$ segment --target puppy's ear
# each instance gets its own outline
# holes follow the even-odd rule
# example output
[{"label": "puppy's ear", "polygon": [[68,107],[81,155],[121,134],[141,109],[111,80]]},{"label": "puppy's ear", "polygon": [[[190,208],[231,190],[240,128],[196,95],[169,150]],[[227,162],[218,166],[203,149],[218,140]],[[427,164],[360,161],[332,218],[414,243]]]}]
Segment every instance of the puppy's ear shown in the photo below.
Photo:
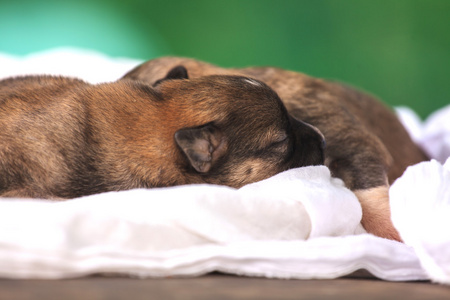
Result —
[{"label": "puppy's ear", "polygon": [[226,153],[227,145],[225,135],[218,128],[211,124],[207,124],[202,126],[194,128],[184,128],[177,131],[174,137],[176,142],[188,159],[193,168],[200,173],[208,173],[218,159],[222,157]]},{"label": "puppy's ear", "polygon": [[188,73],[185,67],[180,65],[181,66],[177,66],[171,69],[164,78],[158,80],[152,85],[155,86],[166,80],[184,79],[188,79]]}]

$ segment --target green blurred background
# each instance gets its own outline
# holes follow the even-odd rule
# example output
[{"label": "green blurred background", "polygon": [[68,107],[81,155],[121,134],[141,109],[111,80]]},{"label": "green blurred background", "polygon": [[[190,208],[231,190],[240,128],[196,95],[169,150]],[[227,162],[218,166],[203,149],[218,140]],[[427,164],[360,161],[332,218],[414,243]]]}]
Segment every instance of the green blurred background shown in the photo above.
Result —
[{"label": "green blurred background", "polygon": [[14,0],[0,0],[0,52],[23,55],[60,46],[72,46],[97,50],[114,57],[127,57],[145,59],[166,55],[173,55],[193,57],[224,66],[270,65],[303,72],[314,76],[340,80],[359,87],[376,95],[391,106],[405,105],[411,107],[424,118],[433,111],[449,103],[450,87],[450,0],[209,0],[116,0],[104,1],[96,0],[58,1]]}]

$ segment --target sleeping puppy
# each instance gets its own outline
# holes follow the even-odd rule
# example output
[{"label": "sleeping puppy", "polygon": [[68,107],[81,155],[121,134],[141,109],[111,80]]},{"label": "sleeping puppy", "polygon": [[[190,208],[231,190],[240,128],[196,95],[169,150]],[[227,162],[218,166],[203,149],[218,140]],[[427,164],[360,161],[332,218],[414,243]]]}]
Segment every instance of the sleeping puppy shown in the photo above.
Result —
[{"label": "sleeping puppy", "polygon": [[323,136],[313,127],[289,116],[277,94],[262,82],[244,77],[219,75],[188,79],[186,70],[180,67],[172,70],[153,88],[145,84],[133,81],[122,80],[118,82],[92,85],[77,79],[45,76],[34,76],[5,79],[0,82],[0,197],[26,197],[63,199],[104,192],[146,187],[158,187],[197,183],[211,183],[237,187],[266,178],[290,168],[323,163]]},{"label": "sleeping puppy", "polygon": [[366,94],[340,84],[310,77],[306,75],[276,68],[266,67],[256,67],[237,69],[226,69],[192,59],[172,57],[166,57],[149,61],[139,66],[123,77],[152,84],[163,74],[175,66],[182,65],[186,67],[192,77],[199,77],[214,74],[221,74],[246,76],[263,81],[277,92],[291,115],[316,127],[323,133],[327,142],[325,153],[325,163],[330,169],[333,175],[342,179],[345,183],[357,196],[362,206],[363,212],[362,224],[367,231],[381,237],[399,240],[399,236],[390,219],[389,196],[389,184],[402,174],[406,167],[428,159],[424,154],[412,141],[406,131],[393,113],[378,101]]}]

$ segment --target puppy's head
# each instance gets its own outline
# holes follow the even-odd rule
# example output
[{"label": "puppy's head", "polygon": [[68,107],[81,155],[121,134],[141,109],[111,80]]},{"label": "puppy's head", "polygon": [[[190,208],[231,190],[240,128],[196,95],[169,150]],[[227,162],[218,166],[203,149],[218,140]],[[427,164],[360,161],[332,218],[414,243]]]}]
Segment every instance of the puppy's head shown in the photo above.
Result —
[{"label": "puppy's head", "polygon": [[156,82],[154,86],[163,97],[171,116],[171,123],[177,127],[173,139],[179,152],[178,165],[187,176],[197,176],[204,182],[220,184],[236,187],[264,179],[282,171],[292,168],[311,165],[323,164],[324,137],[317,129],[290,116],[276,93],[264,83],[247,77],[235,76],[215,75],[189,79],[185,67],[179,66],[170,70],[166,77]]}]

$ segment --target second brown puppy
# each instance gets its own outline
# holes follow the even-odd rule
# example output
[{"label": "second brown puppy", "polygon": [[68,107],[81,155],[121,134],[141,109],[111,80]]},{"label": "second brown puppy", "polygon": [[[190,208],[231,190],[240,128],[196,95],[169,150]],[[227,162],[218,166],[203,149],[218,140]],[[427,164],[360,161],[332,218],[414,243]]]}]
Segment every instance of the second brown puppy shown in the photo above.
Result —
[{"label": "second brown puppy", "polygon": [[400,238],[390,219],[389,195],[389,184],[399,177],[408,166],[428,159],[422,151],[414,144],[394,113],[373,97],[344,85],[315,78],[303,74],[270,67],[256,67],[237,69],[226,69],[193,59],[174,57],[164,57],[144,63],[127,74],[123,78],[153,83],[163,74],[175,66],[182,65],[186,67],[193,78],[214,74],[231,74],[248,76],[263,81],[276,91],[291,114],[295,117],[315,126],[324,134],[327,144],[325,155],[325,163],[330,169],[333,175],[342,179],[348,188],[355,192],[362,206],[363,212],[362,224],[367,231],[378,236],[396,240]]}]

